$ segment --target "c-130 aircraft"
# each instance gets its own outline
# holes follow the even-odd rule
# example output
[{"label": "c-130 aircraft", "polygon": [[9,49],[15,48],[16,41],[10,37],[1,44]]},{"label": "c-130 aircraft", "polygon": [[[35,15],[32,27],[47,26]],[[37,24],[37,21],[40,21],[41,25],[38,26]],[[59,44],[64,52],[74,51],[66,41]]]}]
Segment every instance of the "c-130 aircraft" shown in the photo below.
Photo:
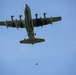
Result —
[{"label": "c-130 aircraft", "polygon": [[54,22],[62,20],[61,19],[60,15],[59,17],[54,17],[46,18],[46,13],[44,13],[44,18],[39,17],[41,18],[36,17],[39,15],[37,14],[35,14],[36,18],[37,19],[32,19],[30,7],[26,4],[25,3],[24,10],[24,20],[22,20],[21,16],[22,18],[22,15],[18,16],[20,17],[20,20],[16,20],[18,19],[14,20],[13,17],[15,16],[11,16],[11,21],[6,21],[8,20],[4,21],[0,21],[0,26],[7,26],[7,29],[9,27],[13,27],[18,29],[19,28],[26,28],[27,33],[28,35],[28,39],[23,38],[25,39],[23,40],[21,40],[20,43],[23,44],[33,44],[41,42],[44,42],[45,40],[46,39],[36,38],[35,37],[36,33],[34,33],[34,27],[45,26],[43,25],[52,24]]}]

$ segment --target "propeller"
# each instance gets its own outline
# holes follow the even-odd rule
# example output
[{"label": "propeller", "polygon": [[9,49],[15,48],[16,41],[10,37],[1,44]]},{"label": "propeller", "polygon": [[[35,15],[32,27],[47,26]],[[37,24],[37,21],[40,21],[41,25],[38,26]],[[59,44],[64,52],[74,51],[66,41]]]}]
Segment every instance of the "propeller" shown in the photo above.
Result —
[{"label": "propeller", "polygon": [[23,20],[21,19],[22,15],[19,15],[20,19],[20,21]]},{"label": "propeller", "polygon": [[48,13],[44,13],[43,12],[44,18],[46,18],[46,14]]},{"label": "propeller", "polygon": [[14,19],[13,18],[14,16],[12,14],[11,18],[12,22]]},{"label": "propeller", "polygon": [[38,14],[35,14],[36,20],[38,17],[37,18]]},{"label": "propeller", "polygon": [[12,23],[12,27],[15,27],[13,16],[14,18],[13,14],[11,17]]},{"label": "propeller", "polygon": [[21,19],[22,15],[19,15],[20,19],[20,24],[21,28],[23,28],[22,17]]}]

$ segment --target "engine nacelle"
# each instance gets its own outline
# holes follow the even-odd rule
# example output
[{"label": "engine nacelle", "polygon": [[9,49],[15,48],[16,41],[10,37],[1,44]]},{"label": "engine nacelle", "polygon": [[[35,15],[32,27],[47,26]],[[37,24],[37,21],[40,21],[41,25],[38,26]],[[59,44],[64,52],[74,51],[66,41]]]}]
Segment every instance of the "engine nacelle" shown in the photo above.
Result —
[{"label": "engine nacelle", "polygon": [[20,25],[21,28],[23,28],[22,17],[22,15],[19,15],[20,21],[19,25]]},{"label": "engine nacelle", "polygon": [[48,13],[43,13],[45,20],[46,18],[46,14]]},{"label": "engine nacelle", "polygon": [[12,14],[11,19],[13,21],[14,21],[13,17],[14,17]]},{"label": "engine nacelle", "polygon": [[22,15],[19,15],[20,19],[21,22],[22,19]]},{"label": "engine nacelle", "polygon": [[35,14],[36,20],[38,18],[38,14]]},{"label": "engine nacelle", "polygon": [[12,27],[15,27],[13,16],[14,18],[13,14],[11,17],[12,23]]},{"label": "engine nacelle", "polygon": [[20,22],[20,27],[23,28],[24,27],[22,22]]}]

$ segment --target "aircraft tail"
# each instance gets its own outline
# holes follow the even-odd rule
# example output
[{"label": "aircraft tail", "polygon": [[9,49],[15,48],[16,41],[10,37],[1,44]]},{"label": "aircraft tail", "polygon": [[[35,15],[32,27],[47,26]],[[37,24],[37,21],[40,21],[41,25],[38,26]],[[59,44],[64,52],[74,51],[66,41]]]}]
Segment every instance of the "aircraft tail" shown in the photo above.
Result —
[{"label": "aircraft tail", "polygon": [[44,42],[46,40],[39,38],[35,38],[31,39],[25,39],[20,41],[20,43],[25,44],[36,44],[34,43]]}]

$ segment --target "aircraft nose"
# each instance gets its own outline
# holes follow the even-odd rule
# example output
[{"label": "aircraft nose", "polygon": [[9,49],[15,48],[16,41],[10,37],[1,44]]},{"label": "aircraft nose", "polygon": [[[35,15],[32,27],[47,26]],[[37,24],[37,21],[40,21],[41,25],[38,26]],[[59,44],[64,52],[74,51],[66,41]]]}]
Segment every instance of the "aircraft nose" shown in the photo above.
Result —
[{"label": "aircraft nose", "polygon": [[26,7],[29,5],[25,4]]}]

